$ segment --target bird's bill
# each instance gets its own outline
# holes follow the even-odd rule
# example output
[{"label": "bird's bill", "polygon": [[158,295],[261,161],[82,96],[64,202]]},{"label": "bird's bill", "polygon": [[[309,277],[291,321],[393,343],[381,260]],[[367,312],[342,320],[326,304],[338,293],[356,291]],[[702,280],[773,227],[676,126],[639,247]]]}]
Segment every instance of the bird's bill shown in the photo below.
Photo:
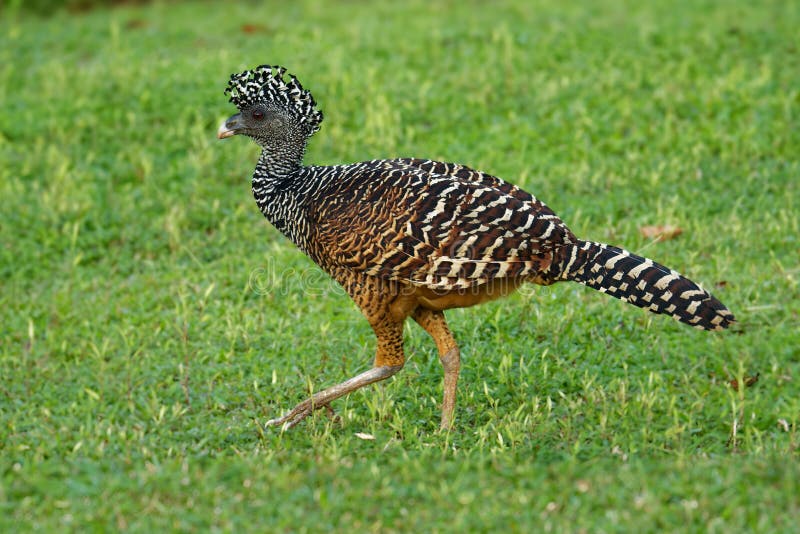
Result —
[{"label": "bird's bill", "polygon": [[236,135],[242,127],[241,122],[241,114],[235,114],[222,123],[217,131],[217,135],[218,139],[224,139]]}]

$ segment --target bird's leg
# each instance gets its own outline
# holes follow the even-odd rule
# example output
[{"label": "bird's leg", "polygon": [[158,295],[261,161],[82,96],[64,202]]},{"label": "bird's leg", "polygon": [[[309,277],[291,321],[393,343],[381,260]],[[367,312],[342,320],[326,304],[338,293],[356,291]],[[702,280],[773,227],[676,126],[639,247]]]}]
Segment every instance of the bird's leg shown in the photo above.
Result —
[{"label": "bird's leg", "polygon": [[367,315],[378,339],[377,350],[373,368],[337,385],[328,388],[315,394],[310,398],[300,403],[287,414],[279,418],[268,421],[266,426],[281,426],[285,429],[291,428],[308,416],[315,410],[328,407],[332,401],[360,388],[391,377],[403,368],[405,360],[403,352],[402,323],[392,320],[388,313],[373,317]]},{"label": "bird's leg", "polygon": [[329,405],[332,401],[360,388],[385,379],[397,373],[403,366],[397,365],[395,366],[387,366],[375,367],[346,381],[328,388],[315,394],[310,398],[300,403],[284,416],[268,421],[265,426],[281,426],[285,429],[293,427],[317,409],[326,408],[331,409]]},{"label": "bird's leg", "polygon": [[460,353],[458,347],[454,347],[443,355],[439,355],[444,371],[444,391],[440,429],[444,431],[451,429],[453,425],[456,397],[457,385],[460,369]]},{"label": "bird's leg", "polygon": [[454,417],[457,385],[460,368],[460,353],[454,338],[447,325],[443,312],[421,308],[417,308],[412,315],[413,319],[425,330],[429,333],[436,343],[440,360],[444,370],[444,395],[442,405],[442,410],[440,430],[448,430],[452,428]]}]

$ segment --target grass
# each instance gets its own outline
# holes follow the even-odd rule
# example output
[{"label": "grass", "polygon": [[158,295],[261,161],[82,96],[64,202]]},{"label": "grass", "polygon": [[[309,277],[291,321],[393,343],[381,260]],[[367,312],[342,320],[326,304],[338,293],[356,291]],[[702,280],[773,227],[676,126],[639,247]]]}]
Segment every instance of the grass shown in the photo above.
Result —
[{"label": "grass", "polygon": [[[800,369],[798,264],[800,144],[800,9],[792,2],[500,2],[490,8],[469,2],[327,3],[309,0],[293,3],[175,4],[96,10],[44,19],[10,10],[0,20],[0,232],[0,530],[29,531],[402,531],[785,531],[793,529],[800,506]],[[333,384],[370,366],[373,334],[348,299],[261,217],[248,190],[258,148],[243,139],[218,143],[213,132],[233,110],[222,94],[229,73],[266,62],[285,64],[313,91],[327,117],[305,161],[326,164],[402,155],[459,161],[516,182],[546,201],[580,235],[642,252],[704,283],[736,313],[740,323],[730,332],[710,335],[646,313],[576,285],[532,288],[501,302],[448,313],[464,357],[455,430],[437,433],[442,376],[432,342],[415,326],[407,326],[408,365],[396,378],[336,402],[343,425],[316,416],[291,432],[263,431],[260,424],[301,400],[308,390]],[[673,224],[685,230],[678,239],[652,243],[637,232],[647,224]],[[728,382],[758,373],[758,383],[735,391]]]}]

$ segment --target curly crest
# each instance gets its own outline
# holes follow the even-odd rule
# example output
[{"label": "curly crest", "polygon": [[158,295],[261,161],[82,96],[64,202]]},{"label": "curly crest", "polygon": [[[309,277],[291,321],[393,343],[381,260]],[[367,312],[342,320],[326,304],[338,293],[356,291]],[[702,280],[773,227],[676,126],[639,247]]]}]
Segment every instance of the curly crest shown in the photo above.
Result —
[{"label": "curly crest", "polygon": [[283,77],[286,72],[285,67],[277,66],[261,65],[254,69],[231,75],[225,94],[231,95],[229,99],[240,111],[258,102],[265,102],[277,104],[300,122],[309,128],[309,135],[319,130],[323,117],[322,112],[316,108],[316,103],[310,92],[304,89],[301,84],[294,75],[289,74],[287,82]]}]

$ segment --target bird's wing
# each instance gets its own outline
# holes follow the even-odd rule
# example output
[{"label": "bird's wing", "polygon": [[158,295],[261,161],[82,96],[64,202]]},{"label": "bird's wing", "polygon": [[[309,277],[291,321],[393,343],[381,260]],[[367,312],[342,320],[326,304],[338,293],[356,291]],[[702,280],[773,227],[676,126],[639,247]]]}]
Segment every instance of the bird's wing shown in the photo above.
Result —
[{"label": "bird's wing", "polygon": [[373,166],[357,167],[345,179],[339,180],[333,196],[347,200],[322,203],[311,214],[316,233],[316,240],[326,252],[327,263],[387,279],[443,290],[470,287],[498,278],[516,278],[544,272],[549,267],[554,249],[574,241],[572,233],[550,209],[531,195],[497,178],[462,166],[422,160],[389,160]]}]

